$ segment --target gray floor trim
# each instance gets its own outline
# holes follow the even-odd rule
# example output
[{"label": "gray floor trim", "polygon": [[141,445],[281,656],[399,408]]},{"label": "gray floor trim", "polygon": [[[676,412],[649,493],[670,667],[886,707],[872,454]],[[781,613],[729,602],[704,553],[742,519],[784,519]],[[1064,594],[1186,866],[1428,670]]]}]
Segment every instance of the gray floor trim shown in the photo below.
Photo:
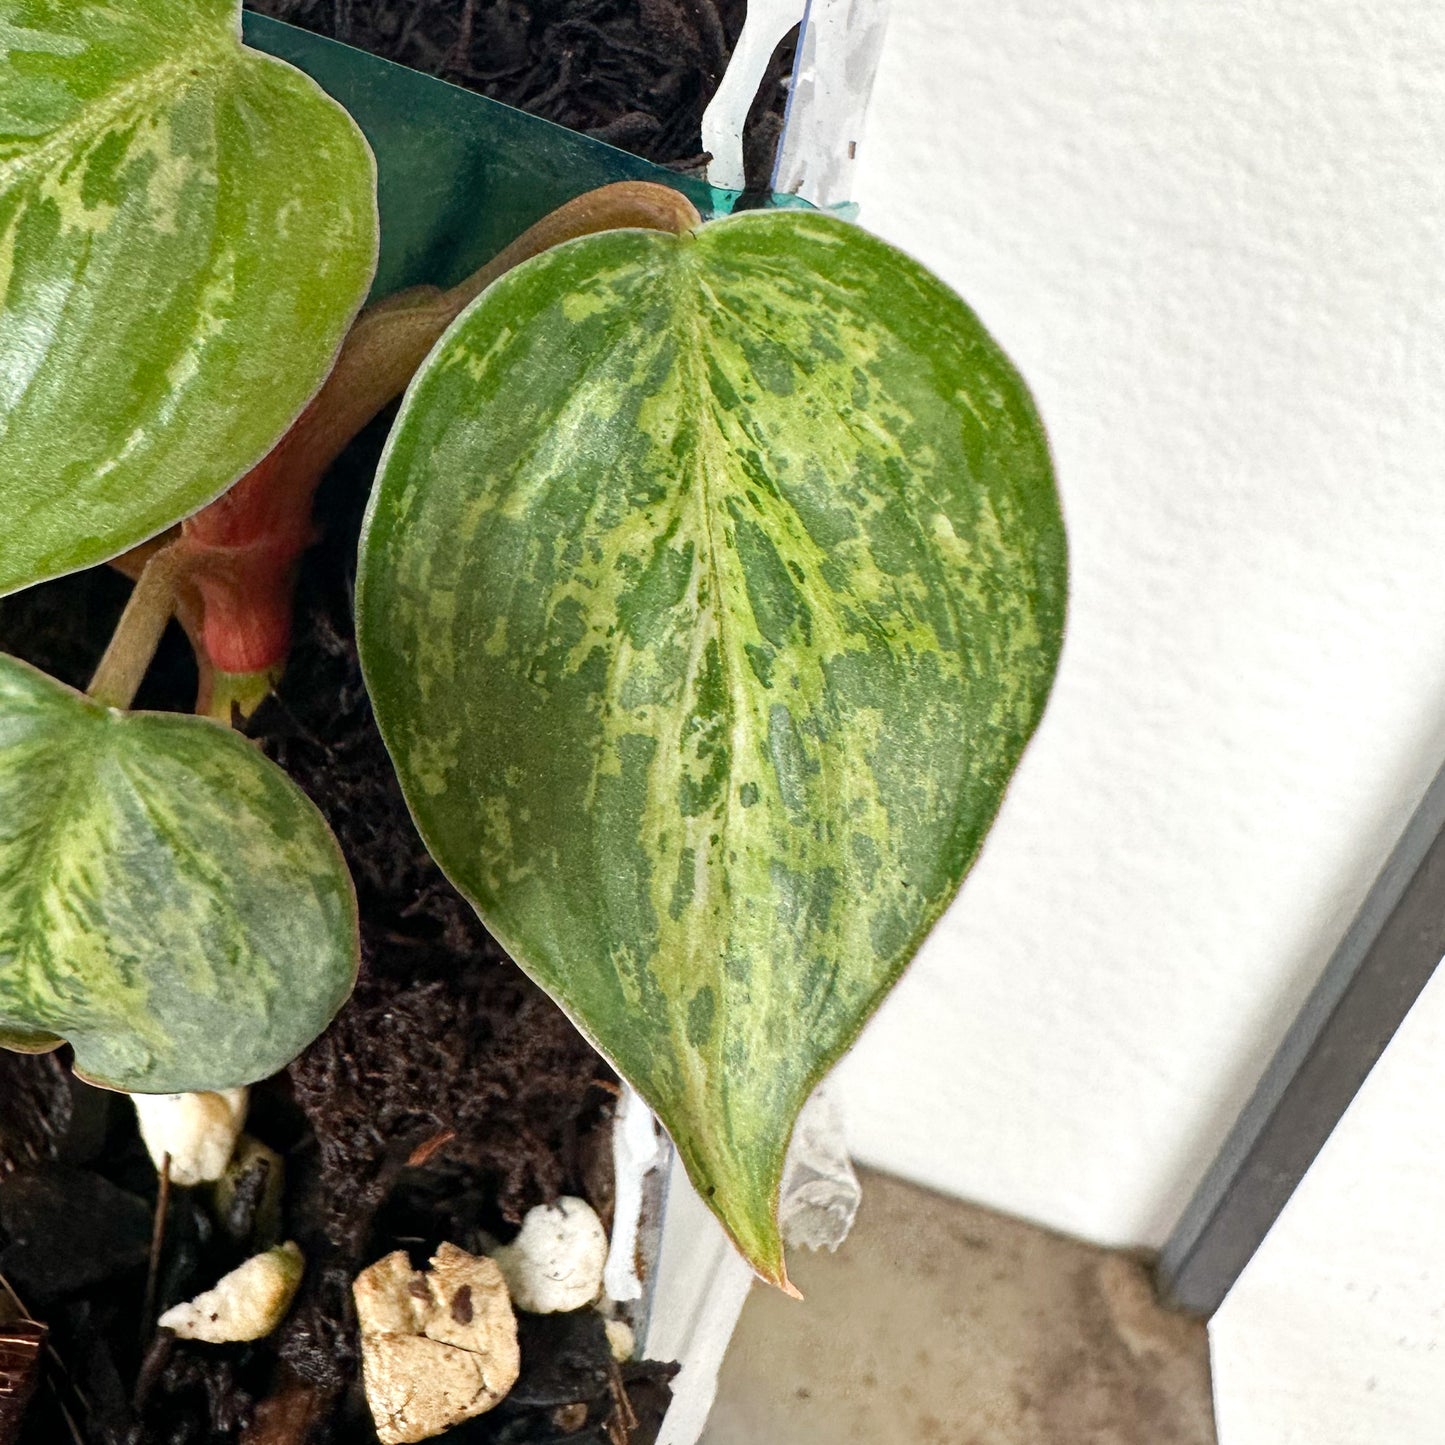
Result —
[{"label": "gray floor trim", "polygon": [[1170,1306],[1206,1318],[1217,1309],[1270,1229],[1445,953],[1445,772],[1437,776],[1164,1249],[1157,1274],[1161,1295]]}]

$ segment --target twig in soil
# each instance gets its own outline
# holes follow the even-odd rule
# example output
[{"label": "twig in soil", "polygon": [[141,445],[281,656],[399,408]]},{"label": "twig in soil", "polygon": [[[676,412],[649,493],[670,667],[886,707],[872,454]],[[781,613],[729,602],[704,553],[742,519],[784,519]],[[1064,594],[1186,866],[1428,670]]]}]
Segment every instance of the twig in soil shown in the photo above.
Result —
[{"label": "twig in soil", "polygon": [[511,78],[527,70],[529,65],[524,61],[515,63],[499,70],[487,71],[480,71],[468,65],[457,67],[453,73],[460,79],[466,82],[473,88],[479,85],[484,85]]},{"label": "twig in soil", "polygon": [[539,110],[566,94],[573,82],[574,51],[569,47],[562,51],[556,80],[534,100],[534,105]]},{"label": "twig in soil", "polygon": [[466,66],[471,51],[475,14],[476,0],[464,0],[464,5],[459,21],[458,33],[450,57],[447,62],[447,69],[454,71]]},{"label": "twig in soil", "polygon": [[[587,21],[574,19],[567,22],[568,38],[584,37],[595,41],[601,50],[636,57],[656,66],[667,65],[666,57],[654,49],[642,44],[632,43],[610,35],[599,26]],[[629,98],[633,92],[625,87],[620,93]],[[605,58],[598,63],[606,64]],[[624,83],[629,78],[623,77]]]},{"label": "twig in soil", "polygon": [[619,1366],[615,1360],[609,1360],[609,1385],[613,1400],[613,1409],[608,1418],[607,1429],[611,1445],[630,1445],[633,1431],[640,1422],[631,1404]]},{"label": "twig in soil", "polygon": [[412,41],[417,27],[421,19],[424,7],[418,4],[410,7],[397,40],[393,57],[399,56],[405,53],[407,47]]},{"label": "twig in soil", "polygon": [[171,1155],[168,1151],[163,1157],[160,1172],[140,1330],[140,1347],[144,1350],[150,1337],[154,1316],[161,1253],[163,1248],[170,1192]]},{"label": "twig in soil", "polygon": [[433,948],[435,944],[430,940],[402,933],[395,930],[384,930],[380,936],[387,944],[400,948]]},{"label": "twig in soil", "polygon": [[592,138],[609,144],[624,145],[630,141],[655,134],[661,126],[656,117],[642,111],[629,111],[604,125],[587,131]]},{"label": "twig in soil", "polygon": [[329,758],[335,752],[304,725],[295,711],[289,707],[279,692],[273,692],[267,703],[273,712],[279,712],[285,717],[290,729],[286,740],[298,740],[317,749],[325,751]]},{"label": "twig in soil", "polygon": [[714,158],[710,151],[702,151],[695,155],[666,163],[666,168],[680,174],[688,175],[698,173],[704,173]]},{"label": "twig in soil", "polygon": [[85,1440],[75,1420],[65,1402],[60,1397],[58,1387],[55,1391],[57,1405],[64,1420],[70,1432],[74,1445],[85,1445]]},{"label": "twig in soil", "polygon": [[432,1136],[415,1147],[406,1159],[407,1167],[422,1167],[458,1136],[455,1129],[447,1128]]}]

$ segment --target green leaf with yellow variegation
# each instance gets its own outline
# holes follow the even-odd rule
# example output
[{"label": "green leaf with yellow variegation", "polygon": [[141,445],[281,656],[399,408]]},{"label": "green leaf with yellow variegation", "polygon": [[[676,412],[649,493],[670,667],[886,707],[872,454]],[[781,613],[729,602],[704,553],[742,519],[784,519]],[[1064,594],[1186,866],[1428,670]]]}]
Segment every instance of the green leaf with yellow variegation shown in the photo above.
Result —
[{"label": "green leaf with yellow variegation", "polygon": [[382,731],[425,842],[514,958],[553,995],[657,1111],[703,1195],[761,1275],[786,1282],[776,1212],[785,1151],[801,1103],[890,989],[970,867],[1046,700],[1059,652],[1066,596],[1066,547],[1045,439],[1024,384],[963,302],[915,262],[836,218],[795,212],[738,216],[681,237],[626,230],[567,244],[509,273],[458,321],[420,372],[389,445],[363,542],[358,621],[364,666]]},{"label": "green leaf with yellow variegation", "polygon": [[217,722],[179,715],[116,712],[70,690],[16,659],[0,656],[0,1045],[30,1050],[70,1041],[78,1071],[96,1082],[137,1092],[188,1092],[246,1084],[282,1068],[322,1031],[351,990],[359,959],[356,902],[344,859],[322,817],[296,786],[251,743]]},{"label": "green leaf with yellow variegation", "polygon": [[240,44],[240,0],[0,0],[0,593],[104,560],[156,533],[218,495],[267,452],[321,384],[373,275],[377,249],[374,162],[357,126],[308,77]]}]

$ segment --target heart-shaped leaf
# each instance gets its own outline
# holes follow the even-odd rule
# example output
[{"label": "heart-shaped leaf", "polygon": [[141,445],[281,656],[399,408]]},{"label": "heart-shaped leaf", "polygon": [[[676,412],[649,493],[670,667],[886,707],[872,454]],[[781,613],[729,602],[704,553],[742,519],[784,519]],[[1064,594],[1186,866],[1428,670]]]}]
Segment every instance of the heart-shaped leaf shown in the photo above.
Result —
[{"label": "heart-shaped leaf", "polygon": [[38,1049],[69,1039],[80,1071],[97,1082],[138,1092],[187,1092],[246,1084],[280,1069],[322,1031],[351,990],[359,957],[355,895],[339,848],[319,813],[287,777],[243,737],[206,719],[166,714],[124,714],[92,702],[13,658],[0,656],[0,1043]]},{"label": "heart-shaped leaf", "polygon": [[300,72],[240,46],[240,0],[108,0],[0,0],[0,593],[105,559],[152,535],[219,494],[268,451],[321,383],[374,272],[377,244],[374,166],[352,119]]},{"label": "heart-shaped leaf", "polygon": [[449,332],[419,375],[390,444],[363,543],[359,639],[378,718],[426,843],[517,961],[552,993],[660,1114],[698,1186],[760,1274],[785,1280],[775,1207],[786,1145],[799,1106],[893,984],[970,867],[1047,697],[1060,645],[1066,586],[1065,543],[1044,435],[1024,385],[965,305],[926,271],[886,245],[829,216],[746,214],[680,237],[621,231],[564,245],[498,281]]}]

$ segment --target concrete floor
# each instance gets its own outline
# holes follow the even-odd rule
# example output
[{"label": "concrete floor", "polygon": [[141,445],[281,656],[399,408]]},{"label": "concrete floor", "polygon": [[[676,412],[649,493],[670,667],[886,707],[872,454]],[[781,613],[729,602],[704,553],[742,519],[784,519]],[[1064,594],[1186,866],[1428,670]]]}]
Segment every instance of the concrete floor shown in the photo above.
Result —
[{"label": "concrete floor", "polygon": [[1134,1258],[1100,1250],[881,1175],[865,1173],[858,1225],[837,1255],[790,1252],[790,1273],[806,1297],[801,1305],[760,1287],[752,1291],[726,1362],[704,1445],[1215,1445],[1205,1326],[1158,1309],[1145,1268]]}]

